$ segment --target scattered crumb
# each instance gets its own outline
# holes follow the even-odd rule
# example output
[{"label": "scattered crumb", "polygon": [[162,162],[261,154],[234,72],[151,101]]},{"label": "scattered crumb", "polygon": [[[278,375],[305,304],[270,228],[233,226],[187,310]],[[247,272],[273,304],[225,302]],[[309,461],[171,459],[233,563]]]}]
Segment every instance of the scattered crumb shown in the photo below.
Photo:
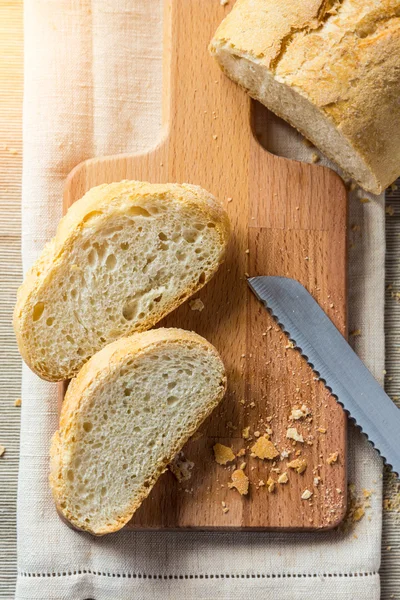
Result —
[{"label": "scattered crumb", "polygon": [[313,485],[317,488],[320,483],[321,479],[318,475],[317,477],[314,477],[313,481]]},{"label": "scattered crumb", "polygon": [[246,452],[246,450],[247,449],[244,448],[240,449],[236,456],[239,457],[245,456]]},{"label": "scattered crumb", "polygon": [[222,6],[226,6],[229,2],[229,0],[220,0],[221,7]]},{"label": "scattered crumb", "polygon": [[214,454],[216,462],[221,465],[224,465],[232,461],[236,458],[234,453],[231,448],[217,442],[213,447]]},{"label": "scattered crumb", "polygon": [[289,452],[287,450],[283,450],[281,453],[281,459],[284,459],[289,457]]},{"label": "scattered crumb", "polygon": [[18,155],[19,153],[17,149],[11,147],[5,146],[5,150],[11,154],[14,155]]},{"label": "scattered crumb", "polygon": [[363,197],[359,198],[360,203],[370,203],[370,199],[366,197]]},{"label": "scattered crumb", "polygon": [[327,430],[326,428],[320,427],[317,430],[319,433],[326,434]]},{"label": "scattered crumb", "polygon": [[292,410],[289,418],[294,420],[298,420],[304,418],[310,414],[310,410],[304,404],[300,409],[298,408],[292,408]]},{"label": "scattered crumb", "polygon": [[201,312],[205,307],[204,304],[200,298],[198,298],[189,301],[189,306],[192,311],[197,311]]},{"label": "scattered crumb", "polygon": [[356,489],[354,484],[349,484],[348,488],[347,509],[346,517],[339,528],[347,533],[353,530],[358,522],[363,519],[366,513],[366,509],[370,507],[369,499],[362,498],[359,494],[356,493]]},{"label": "scattered crumb", "polygon": [[250,407],[251,408],[255,408],[255,406],[256,406],[254,401],[252,401],[252,403],[251,401],[249,405]]},{"label": "scattered crumb", "polygon": [[4,454],[6,450],[6,448],[4,446],[0,445],[0,456],[1,458]]},{"label": "scattered crumb", "polygon": [[174,458],[169,465],[169,469],[173,474],[179,482],[189,480],[191,477],[191,472],[195,464],[191,461],[187,460],[183,452],[181,451]]},{"label": "scattered crumb", "polygon": [[227,507],[223,507],[222,510],[222,512],[226,514],[228,511],[229,513],[229,508]]},{"label": "scattered crumb", "polygon": [[335,452],[331,454],[330,455],[327,459],[327,464],[331,465],[337,462],[339,454],[337,453],[339,452]]},{"label": "scattered crumb", "polygon": [[245,251],[245,254],[249,254],[250,252],[249,248],[248,250],[247,248]]},{"label": "scattered crumb", "polygon": [[246,426],[248,427],[243,428],[242,433],[242,438],[244,439],[248,439],[250,436],[250,426]]},{"label": "scattered crumb", "polygon": [[387,205],[385,211],[387,215],[392,216],[394,215],[394,209],[392,205],[388,205],[388,207]]},{"label": "scattered crumb", "polygon": [[260,479],[258,483],[258,487],[262,487],[266,485],[265,484],[264,480],[262,480]]},{"label": "scattered crumb", "polygon": [[251,448],[252,453],[257,457],[263,460],[265,459],[272,460],[278,456],[279,456],[279,452],[271,441],[269,440],[267,435],[262,435],[257,441]]},{"label": "scattered crumb", "polygon": [[21,398],[19,398],[15,400],[14,405],[14,406],[19,407],[22,405],[22,401]]},{"label": "scattered crumb", "polygon": [[312,163],[316,163],[320,161],[321,160],[319,155],[317,153],[313,153],[311,157],[311,161]]},{"label": "scattered crumb", "polygon": [[228,483],[228,488],[236,488],[240,495],[247,495],[249,486],[249,480],[243,470],[237,468],[232,474],[232,481]]},{"label": "scattered crumb", "polygon": [[391,191],[392,192],[393,192],[397,190],[398,188],[398,186],[394,183],[393,183],[389,186]]},{"label": "scattered crumb", "polygon": [[211,137],[213,137],[213,140],[217,140],[218,136],[215,134]]},{"label": "scattered crumb", "polygon": [[267,485],[268,492],[270,493],[274,492],[276,484],[276,481],[269,477],[266,483]]},{"label": "scattered crumb", "polygon": [[278,483],[280,484],[284,484],[288,482],[288,477],[287,472],[283,472],[278,478]]},{"label": "scattered crumb", "polygon": [[254,432],[254,436],[257,438],[260,437],[261,433],[260,435],[260,430],[259,432],[258,430]]},{"label": "scattered crumb", "polygon": [[227,200],[228,204],[229,203],[233,201],[233,198],[232,197],[228,197]]},{"label": "scattered crumb", "polygon": [[239,468],[239,469],[244,470],[246,466],[246,462],[242,462]]},{"label": "scattered crumb", "polygon": [[302,493],[301,498],[303,500],[307,500],[311,498],[313,494],[310,490],[307,489]]},{"label": "scattered crumb", "polygon": [[306,138],[302,138],[304,139],[302,141],[305,146],[310,147],[314,147],[314,145],[311,141]]},{"label": "scattered crumb", "polygon": [[360,329],[356,329],[352,331],[351,330],[350,335],[354,337],[361,336],[361,331]]},{"label": "scattered crumb", "polygon": [[304,439],[302,435],[298,433],[297,429],[295,428],[288,428],[286,434],[286,438],[296,440],[294,441],[304,443]]},{"label": "scattered crumb", "polygon": [[288,463],[287,464],[288,467],[297,471],[297,473],[301,474],[305,471],[307,467],[307,463],[306,459],[302,458],[304,459],[296,459]]}]

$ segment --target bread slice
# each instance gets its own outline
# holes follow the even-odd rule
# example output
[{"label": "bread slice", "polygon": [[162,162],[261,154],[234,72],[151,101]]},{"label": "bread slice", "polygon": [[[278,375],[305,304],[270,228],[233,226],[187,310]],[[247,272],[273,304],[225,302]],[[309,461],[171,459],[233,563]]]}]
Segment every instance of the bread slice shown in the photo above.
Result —
[{"label": "bread slice", "polygon": [[198,334],[177,329],[160,328],[121,339],[107,346],[89,360],[69,386],[63,403],[59,429],[52,439],[50,484],[58,510],[73,526],[96,535],[101,535],[117,531],[125,525],[149,493],[160,475],[189,438],[220,401],[225,393],[226,381],[224,366],[215,348]]},{"label": "bread slice", "polygon": [[226,213],[211,194],[199,187],[186,184],[154,184],[132,181],[123,181],[93,188],[71,207],[59,224],[55,238],[46,246],[41,256],[28,273],[19,291],[14,314],[14,326],[20,352],[31,369],[44,379],[55,381],[71,378],[93,354],[114,340],[151,327],[203,286],[214,274],[224,257],[229,235],[229,221]]},{"label": "bread slice", "polygon": [[363,188],[378,194],[400,175],[400,88],[399,66],[400,44],[400,12],[398,0],[379,2],[374,0],[238,0],[232,10],[219,27],[210,45],[211,51],[226,74],[246,89],[249,94],[299,130]]}]

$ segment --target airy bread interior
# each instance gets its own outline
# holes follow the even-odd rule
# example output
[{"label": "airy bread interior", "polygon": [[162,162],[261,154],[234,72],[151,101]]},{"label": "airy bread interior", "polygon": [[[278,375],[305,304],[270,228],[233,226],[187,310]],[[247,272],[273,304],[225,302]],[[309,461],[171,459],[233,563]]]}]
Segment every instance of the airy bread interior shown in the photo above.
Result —
[{"label": "airy bread interior", "polygon": [[297,129],[310,140],[329,158],[338,164],[346,174],[353,178],[365,188],[380,192],[379,183],[371,171],[370,167],[357,151],[329,118],[303,95],[294,88],[281,81],[253,57],[249,58],[232,49],[228,44],[217,44],[211,47],[224,71],[237,83],[244,87],[252,97],[258,100],[276,114]]},{"label": "airy bread interior", "polygon": [[[120,340],[101,351],[83,369],[84,373],[71,383],[62,412],[59,431],[53,439],[51,484],[59,510],[74,526],[98,535],[118,530],[127,522],[167,465],[198,426],[222,398],[225,390],[225,376],[223,364],[214,348],[198,335],[175,330],[159,329]],[[133,338],[138,338],[142,348],[138,352],[130,347]],[[109,358],[103,359],[102,353],[108,353]],[[96,367],[103,360],[104,366]]]},{"label": "airy bread interior", "polygon": [[170,194],[156,192],[133,198],[127,191],[85,213],[69,233],[60,250],[53,241],[27,278],[28,297],[21,301],[15,312],[15,323],[21,353],[32,369],[45,379],[60,380],[72,377],[93,354],[112,341],[137,331],[148,329],[206,283],[212,276],[224,258],[229,228],[226,215],[212,197],[199,188],[188,186],[184,189],[184,202],[179,196],[183,186],[175,186]]}]

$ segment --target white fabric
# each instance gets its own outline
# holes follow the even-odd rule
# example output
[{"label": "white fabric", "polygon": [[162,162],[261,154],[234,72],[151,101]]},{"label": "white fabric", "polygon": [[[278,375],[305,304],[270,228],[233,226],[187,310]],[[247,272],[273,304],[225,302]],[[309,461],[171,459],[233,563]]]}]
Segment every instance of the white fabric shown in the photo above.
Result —
[{"label": "white fabric", "polygon": [[[18,566],[17,599],[131,599],[220,598],[309,599],[311,594],[324,599],[379,598],[379,578],[381,523],[381,461],[361,437],[351,430],[349,449],[349,478],[359,491],[373,488],[372,507],[351,533],[290,534],[276,533],[124,532],[98,539],[70,530],[56,515],[48,485],[48,453],[50,438],[57,427],[56,386],[40,381],[25,367],[23,377],[23,391],[18,511]],[[63,185],[66,175],[80,161],[91,156],[145,150],[160,136],[161,118],[162,0],[25,0],[25,74],[23,208],[23,259],[25,271],[54,232],[61,214]],[[350,250],[350,329],[362,328],[358,350],[375,375],[380,378],[383,368],[384,220],[383,198],[362,205],[355,197],[351,201],[351,220],[362,226],[362,232],[353,232],[357,242]],[[275,123],[274,132],[282,153],[296,151],[296,135]]]}]

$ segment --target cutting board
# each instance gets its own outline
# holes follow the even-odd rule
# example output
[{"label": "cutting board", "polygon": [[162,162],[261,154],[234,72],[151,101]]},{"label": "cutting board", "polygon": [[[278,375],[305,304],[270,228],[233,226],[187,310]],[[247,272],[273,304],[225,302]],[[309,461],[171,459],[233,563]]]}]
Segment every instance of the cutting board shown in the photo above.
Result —
[{"label": "cutting board", "polygon": [[[223,7],[218,0],[168,0],[165,4],[165,49],[164,126],[162,140],[144,155],[124,155],[94,158],[78,165],[67,179],[64,202],[65,211],[90,188],[101,183],[130,179],[158,182],[187,182],[202,186],[214,194],[226,207],[232,223],[233,236],[226,261],[212,281],[197,295],[205,305],[202,311],[193,311],[187,302],[160,324],[194,330],[212,342],[220,352],[226,366],[229,384],[225,399],[184,448],[185,457],[193,463],[190,479],[180,482],[167,470],[127,527],[133,528],[272,529],[306,530],[330,528],[338,524],[344,515],[346,500],[346,424],[343,412],[281,332],[247,287],[246,275],[279,275],[296,278],[309,290],[344,334],[346,325],[346,191],[340,178],[329,169],[279,158],[265,151],[255,139],[252,126],[255,104],[244,91],[225,77],[209,54],[207,46],[216,28],[230,7]],[[258,435],[267,432],[280,452],[289,453],[288,459],[265,461],[249,455]],[[230,446],[237,453],[244,448],[247,453],[225,467],[214,461],[213,447],[217,442]],[[241,467],[250,480],[249,494],[244,496],[229,487],[233,468]],[[289,419],[292,407],[304,405],[310,410],[309,416],[293,422]],[[308,467],[301,475],[285,465],[296,458],[305,458]],[[288,427],[295,427],[305,443],[295,442],[286,437]],[[275,480],[286,471],[289,482],[273,486],[263,485],[271,478]],[[306,489],[314,493],[309,500],[300,499]],[[328,457],[338,452],[338,461],[328,464]],[[244,439],[241,432],[248,427],[251,439]]]}]

